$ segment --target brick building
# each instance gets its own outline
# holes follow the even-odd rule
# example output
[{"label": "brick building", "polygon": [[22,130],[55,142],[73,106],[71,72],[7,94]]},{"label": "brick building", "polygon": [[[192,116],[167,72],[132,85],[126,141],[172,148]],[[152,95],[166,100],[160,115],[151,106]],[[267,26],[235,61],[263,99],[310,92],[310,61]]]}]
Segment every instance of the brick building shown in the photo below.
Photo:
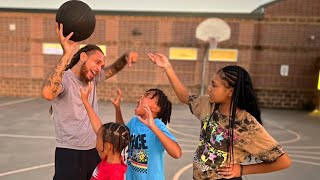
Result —
[{"label": "brick building", "polygon": [[[235,64],[245,67],[252,76],[261,106],[265,107],[299,109],[312,108],[317,102],[317,84],[320,62],[320,0],[278,0],[260,7],[249,14],[183,13],[147,12],[124,12],[96,11],[97,22],[95,31],[91,37],[82,43],[106,44],[106,65],[110,64],[119,56],[129,50],[137,50],[140,54],[140,61],[130,68],[126,68],[118,74],[99,86],[98,95],[100,99],[107,100],[113,95],[113,91],[118,87],[122,89],[125,101],[135,101],[142,92],[150,88],[157,87],[165,91],[173,101],[178,102],[163,71],[153,65],[144,54],[148,52],[160,52],[168,55],[170,47],[192,47],[198,49],[198,59],[194,61],[172,61],[173,66],[181,80],[195,93],[200,93],[203,52],[206,45],[195,38],[195,33],[197,25],[204,20],[211,17],[219,17],[228,23],[231,28],[231,39],[219,44],[219,48],[239,49],[238,60]],[[43,43],[56,43],[55,24],[55,11],[47,10],[15,9],[9,9],[1,8],[0,13],[0,96],[16,96],[39,97],[42,82],[54,66],[59,61],[60,55],[52,55],[44,54],[42,50]],[[220,62],[208,62],[206,72],[206,82],[219,68],[232,63]],[[280,76],[280,65],[289,65],[289,71],[288,76]]]}]

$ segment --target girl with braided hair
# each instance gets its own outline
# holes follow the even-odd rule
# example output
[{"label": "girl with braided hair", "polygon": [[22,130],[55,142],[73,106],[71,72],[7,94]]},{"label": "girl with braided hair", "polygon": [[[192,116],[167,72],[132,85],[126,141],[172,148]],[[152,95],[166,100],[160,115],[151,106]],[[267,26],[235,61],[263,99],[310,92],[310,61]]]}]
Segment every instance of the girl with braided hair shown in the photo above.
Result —
[{"label": "girl with braided hair", "polygon": [[130,139],[130,133],[129,128],[124,125],[117,123],[111,122],[103,124],[93,109],[90,105],[88,101],[88,97],[93,87],[93,83],[89,82],[88,89],[84,90],[80,87],[81,94],[81,98],[84,105],[88,114],[92,127],[97,136],[96,144],[96,148],[101,159],[101,162],[97,166],[94,171],[92,175],[91,180],[123,180],[127,167],[123,160],[121,153],[125,154],[125,149],[129,143]]},{"label": "girl with braided hair", "polygon": [[[182,154],[181,149],[175,138],[169,131],[166,125],[170,120],[172,105],[166,95],[160,89],[149,89],[138,99],[136,108],[135,109],[135,116],[125,125],[130,129],[131,141],[128,150],[128,161],[127,159],[128,168],[126,175],[126,180],[165,180],[164,165],[164,149],[172,157],[177,159],[181,157]],[[118,90],[116,98],[112,100],[116,110],[116,121],[124,125],[124,120],[123,120],[120,107],[120,100],[122,95],[120,90]]]},{"label": "girl with braided hair", "polygon": [[[238,66],[227,66],[219,70],[211,79],[207,91],[208,95],[199,96],[197,95],[189,95],[188,91],[178,78],[166,56],[159,54],[149,53],[148,56],[157,66],[164,69],[169,80],[180,102],[189,105],[191,112],[200,120],[201,128],[198,146],[193,158],[193,179],[228,179],[241,180],[243,175],[273,172],[287,168],[291,165],[291,160],[276,140],[271,137],[262,125],[257,99],[254,91],[250,76],[246,70]],[[256,159],[258,163],[244,165],[243,162],[252,157]]]}]

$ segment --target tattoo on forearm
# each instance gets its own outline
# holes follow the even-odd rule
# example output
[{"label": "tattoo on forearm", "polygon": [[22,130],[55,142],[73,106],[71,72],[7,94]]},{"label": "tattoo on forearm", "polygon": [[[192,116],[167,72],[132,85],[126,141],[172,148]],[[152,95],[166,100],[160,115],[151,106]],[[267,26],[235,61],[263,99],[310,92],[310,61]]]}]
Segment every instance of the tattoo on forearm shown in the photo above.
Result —
[{"label": "tattoo on forearm", "polygon": [[111,65],[105,68],[104,71],[105,69],[106,79],[107,79],[113,76],[118,72],[120,71],[125,67],[126,63],[126,58],[127,57],[123,56],[121,57],[115,62]]},{"label": "tattoo on forearm", "polygon": [[66,58],[68,57],[63,57],[63,58],[59,63],[54,69],[53,71],[49,76],[44,82],[43,84],[43,88],[47,88],[49,89],[51,94],[54,95],[56,94],[61,83],[63,74],[65,69],[67,65],[67,61]]}]

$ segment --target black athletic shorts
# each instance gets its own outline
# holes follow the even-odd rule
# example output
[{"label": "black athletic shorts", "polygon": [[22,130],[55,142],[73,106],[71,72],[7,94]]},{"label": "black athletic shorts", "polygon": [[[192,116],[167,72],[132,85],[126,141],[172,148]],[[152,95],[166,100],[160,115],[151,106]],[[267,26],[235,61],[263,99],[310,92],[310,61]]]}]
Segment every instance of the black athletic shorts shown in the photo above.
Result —
[{"label": "black athletic shorts", "polygon": [[90,150],[78,150],[63,148],[59,148],[57,147],[55,151],[55,174],[53,178],[53,180],[90,180],[91,177],[94,170],[101,160],[96,149],[95,148]]}]

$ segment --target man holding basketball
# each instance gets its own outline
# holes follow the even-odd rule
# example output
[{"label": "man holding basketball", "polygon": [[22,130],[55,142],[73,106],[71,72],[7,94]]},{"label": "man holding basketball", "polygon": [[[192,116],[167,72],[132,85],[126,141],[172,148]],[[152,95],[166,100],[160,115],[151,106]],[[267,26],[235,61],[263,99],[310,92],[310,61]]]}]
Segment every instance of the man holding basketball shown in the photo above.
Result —
[{"label": "man holding basketball", "polygon": [[90,80],[94,86],[88,98],[90,104],[96,112],[98,111],[96,92],[96,85],[104,80],[109,78],[124,68],[126,64],[130,65],[137,61],[138,55],[136,52],[129,52],[125,54],[108,67],[104,67],[104,63],[105,57],[100,48],[95,45],[88,45],[77,51],[79,44],[70,40],[72,33],[65,37],[63,35],[63,24],[57,25],[56,30],[63,49],[63,55],[60,61],[49,76],[44,82],[42,90],[42,97],[50,101],[52,105],[50,109],[50,114],[52,114],[55,126],[56,136],[55,165],[55,171],[54,180],[89,180],[94,169],[101,160],[96,150],[96,135],[92,128],[85,109],[81,100],[80,87],[86,89]]}]

